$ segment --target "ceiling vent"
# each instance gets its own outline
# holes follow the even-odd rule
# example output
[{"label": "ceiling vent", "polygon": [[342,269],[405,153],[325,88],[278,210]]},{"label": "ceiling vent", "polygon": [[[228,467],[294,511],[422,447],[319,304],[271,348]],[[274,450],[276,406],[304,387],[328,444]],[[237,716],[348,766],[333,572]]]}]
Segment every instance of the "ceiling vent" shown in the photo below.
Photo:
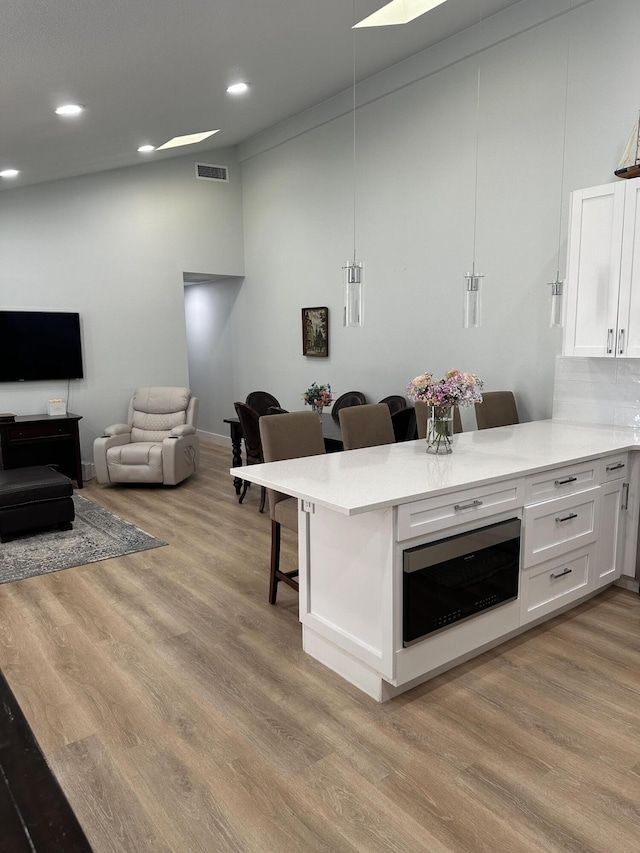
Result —
[{"label": "ceiling vent", "polygon": [[226,166],[204,164],[200,163],[196,163],[196,176],[198,179],[229,182],[228,171]]}]

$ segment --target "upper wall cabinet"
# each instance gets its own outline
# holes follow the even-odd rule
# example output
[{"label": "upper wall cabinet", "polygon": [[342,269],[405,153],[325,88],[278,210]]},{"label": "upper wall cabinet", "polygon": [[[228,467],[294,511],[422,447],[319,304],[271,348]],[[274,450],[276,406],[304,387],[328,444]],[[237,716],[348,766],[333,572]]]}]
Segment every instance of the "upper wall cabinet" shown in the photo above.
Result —
[{"label": "upper wall cabinet", "polygon": [[640,179],[632,179],[572,192],[569,236],[565,330],[563,354],[569,356],[600,357],[640,357]]}]

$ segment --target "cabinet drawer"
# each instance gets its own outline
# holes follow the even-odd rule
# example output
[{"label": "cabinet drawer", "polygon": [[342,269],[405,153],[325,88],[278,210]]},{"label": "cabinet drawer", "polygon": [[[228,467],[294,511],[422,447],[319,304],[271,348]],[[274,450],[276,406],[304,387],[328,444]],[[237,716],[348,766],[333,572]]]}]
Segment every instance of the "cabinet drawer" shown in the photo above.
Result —
[{"label": "cabinet drawer", "polygon": [[524,508],[524,531],[523,566],[530,566],[563,554],[578,547],[592,542],[596,539],[600,514],[601,488],[597,487],[588,491]]},{"label": "cabinet drawer", "polygon": [[606,457],[600,460],[601,469],[600,482],[606,482],[627,477],[629,469],[628,462],[628,453],[622,453]]},{"label": "cabinet drawer", "polygon": [[521,572],[521,606],[520,619],[522,625],[542,616],[547,615],[581,597],[589,592],[592,551],[588,548],[576,551]]},{"label": "cabinet drawer", "polygon": [[61,422],[48,424],[28,425],[23,426],[17,425],[7,429],[8,443],[18,443],[26,441],[32,442],[41,439],[46,439],[58,437],[70,437],[72,434],[71,427],[69,422]]},{"label": "cabinet drawer", "polygon": [[548,470],[531,475],[526,478],[525,493],[525,504],[531,504],[541,501],[545,501],[582,491],[600,485],[600,460],[596,459],[574,465]]},{"label": "cabinet drawer", "polygon": [[522,480],[509,480],[423,500],[398,506],[398,540],[401,541],[432,532],[446,529],[453,526],[507,511],[519,509],[523,502],[522,496],[523,492]]}]

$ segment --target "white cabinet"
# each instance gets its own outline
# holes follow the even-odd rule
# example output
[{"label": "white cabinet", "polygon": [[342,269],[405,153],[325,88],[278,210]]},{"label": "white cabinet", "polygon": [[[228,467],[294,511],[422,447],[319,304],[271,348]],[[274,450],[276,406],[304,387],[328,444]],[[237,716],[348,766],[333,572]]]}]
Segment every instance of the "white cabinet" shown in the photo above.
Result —
[{"label": "white cabinet", "polygon": [[625,499],[626,483],[620,479],[602,485],[601,517],[600,530],[598,542],[598,557],[596,569],[594,576],[594,590],[607,585],[620,577],[624,553],[624,537],[627,514],[623,510],[623,500]]},{"label": "white cabinet", "polygon": [[572,194],[568,252],[564,355],[591,357],[640,357],[640,179],[633,179],[576,191]]}]

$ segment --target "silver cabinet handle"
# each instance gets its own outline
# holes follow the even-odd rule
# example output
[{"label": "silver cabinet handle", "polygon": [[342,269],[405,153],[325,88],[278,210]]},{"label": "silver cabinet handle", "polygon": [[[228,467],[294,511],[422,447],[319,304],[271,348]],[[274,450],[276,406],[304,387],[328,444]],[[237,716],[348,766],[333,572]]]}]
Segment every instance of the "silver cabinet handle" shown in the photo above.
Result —
[{"label": "silver cabinet handle", "polygon": [[569,513],[567,516],[563,517],[556,517],[555,520],[558,523],[560,523],[568,521],[578,517],[578,513]]},{"label": "silver cabinet handle", "polygon": [[556,573],[551,572],[550,576],[552,579],[556,579],[564,576],[572,572],[572,569],[571,569],[567,567],[561,572],[556,574]]},{"label": "silver cabinet handle", "polygon": [[454,509],[456,512],[459,511],[480,506],[484,503],[480,500],[475,500],[471,502],[466,504],[458,504],[454,505]]},{"label": "silver cabinet handle", "polygon": [[556,479],[555,481],[555,485],[557,486],[561,486],[569,483],[574,482],[577,480],[577,476],[570,476],[563,479]]},{"label": "silver cabinet handle", "polygon": [[625,467],[625,463],[619,462],[618,463],[606,466],[606,471],[608,472],[616,470],[618,470]]},{"label": "silver cabinet handle", "polygon": [[624,344],[625,330],[620,328],[618,338],[618,354],[623,354],[624,350]]},{"label": "silver cabinet handle", "polygon": [[614,331],[612,327],[607,330],[607,338],[606,351],[608,354],[612,354],[613,338],[613,333]]}]

